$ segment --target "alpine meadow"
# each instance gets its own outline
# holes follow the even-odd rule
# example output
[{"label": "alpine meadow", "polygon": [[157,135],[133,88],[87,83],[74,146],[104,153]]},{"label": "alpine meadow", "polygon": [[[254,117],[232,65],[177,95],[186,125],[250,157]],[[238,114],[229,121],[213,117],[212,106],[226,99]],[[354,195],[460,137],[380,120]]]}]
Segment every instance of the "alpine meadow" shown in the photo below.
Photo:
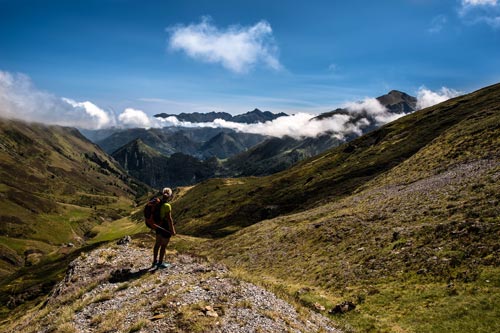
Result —
[{"label": "alpine meadow", "polygon": [[500,0],[359,1],[226,1],[46,0],[0,1],[0,332],[53,333],[169,332],[174,333],[319,333],[483,333],[500,331]]}]

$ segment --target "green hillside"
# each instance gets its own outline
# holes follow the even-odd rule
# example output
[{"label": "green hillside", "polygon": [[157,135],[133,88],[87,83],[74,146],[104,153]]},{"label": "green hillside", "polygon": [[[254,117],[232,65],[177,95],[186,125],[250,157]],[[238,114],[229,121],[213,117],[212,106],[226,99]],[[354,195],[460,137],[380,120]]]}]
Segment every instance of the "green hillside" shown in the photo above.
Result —
[{"label": "green hillside", "polygon": [[222,261],[248,278],[282,291],[308,305],[321,304],[328,309],[347,300],[356,305],[355,311],[333,316],[349,330],[372,332],[491,332],[500,330],[500,246],[498,241],[500,233],[499,181],[500,173],[500,85],[497,84],[404,117],[356,140],[302,163],[290,170],[271,177],[208,181],[188,191],[176,203],[178,230],[196,235],[228,236],[220,238],[197,249],[214,260]]},{"label": "green hillside", "polygon": [[49,256],[56,256],[71,249],[64,247],[70,242],[76,247],[83,244],[94,226],[105,221],[115,220],[129,214],[130,209],[135,206],[135,198],[147,192],[147,187],[131,179],[118,165],[96,146],[82,136],[76,129],[38,124],[30,124],[18,121],[0,119],[0,277],[5,276],[22,267],[36,264]]},{"label": "green hillside", "polygon": [[433,107],[422,110],[393,122],[355,140],[308,160],[302,162],[287,171],[266,177],[258,178],[253,177],[234,180],[215,179],[206,181],[196,186],[185,196],[177,202],[178,211],[177,218],[181,222],[180,231],[194,235],[223,236],[264,219],[300,211],[350,195],[367,182],[401,164],[457,124],[467,124],[470,120],[482,116],[484,111],[498,110],[500,94],[498,84],[471,94],[450,100]]}]

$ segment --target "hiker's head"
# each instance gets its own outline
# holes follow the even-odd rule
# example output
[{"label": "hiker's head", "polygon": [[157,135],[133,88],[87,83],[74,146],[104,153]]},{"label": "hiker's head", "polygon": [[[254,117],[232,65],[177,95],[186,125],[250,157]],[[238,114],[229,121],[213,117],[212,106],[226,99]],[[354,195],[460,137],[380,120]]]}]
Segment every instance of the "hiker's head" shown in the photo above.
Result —
[{"label": "hiker's head", "polygon": [[169,199],[171,198],[173,193],[171,188],[167,187],[165,187],[164,189],[163,187],[162,194],[165,199]]}]

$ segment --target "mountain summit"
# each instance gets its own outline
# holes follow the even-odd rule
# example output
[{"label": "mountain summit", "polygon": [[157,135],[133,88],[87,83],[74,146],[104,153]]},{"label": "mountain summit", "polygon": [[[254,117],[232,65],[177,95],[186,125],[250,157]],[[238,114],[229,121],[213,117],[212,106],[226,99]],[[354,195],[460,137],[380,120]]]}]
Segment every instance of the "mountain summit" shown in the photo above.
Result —
[{"label": "mountain summit", "polygon": [[[390,112],[388,113],[399,114],[408,114],[416,111],[417,99],[403,92],[395,90],[391,90],[390,92],[384,95],[377,97],[376,100]],[[313,119],[321,120],[332,117],[339,114],[344,115],[351,115],[354,113],[348,109],[350,108],[337,108],[335,110],[321,114]],[[369,110],[360,111],[362,112],[357,111],[356,113],[360,114],[371,122],[375,122],[373,115],[370,114]],[[355,121],[359,120],[360,116],[358,115],[352,119]],[[372,123],[371,125],[367,126],[370,130],[373,129]]]},{"label": "mountain summit", "polygon": [[416,110],[417,100],[416,98],[405,93],[400,91],[395,90],[391,90],[388,94],[380,96],[376,98],[382,105],[392,112],[397,113],[403,113],[405,114],[410,113]]}]

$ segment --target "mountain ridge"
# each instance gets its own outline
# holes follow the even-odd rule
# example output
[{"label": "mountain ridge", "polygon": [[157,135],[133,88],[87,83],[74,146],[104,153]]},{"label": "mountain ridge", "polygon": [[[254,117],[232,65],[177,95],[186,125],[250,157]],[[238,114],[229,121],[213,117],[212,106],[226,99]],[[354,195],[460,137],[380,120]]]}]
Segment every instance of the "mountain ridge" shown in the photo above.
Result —
[{"label": "mountain ridge", "polygon": [[181,121],[195,123],[201,123],[212,122],[218,119],[239,123],[255,124],[273,120],[283,116],[287,116],[287,114],[282,112],[276,114],[269,111],[262,111],[257,108],[254,109],[243,114],[239,114],[234,116],[225,112],[217,112],[213,111],[208,113],[201,113],[197,112],[191,113],[169,114],[165,113],[155,114],[154,117],[159,118],[163,118],[174,117]]},{"label": "mountain ridge", "polygon": [[[93,226],[105,220],[117,218],[123,215],[125,211],[135,204],[135,198],[145,194],[149,188],[144,184],[130,177],[114,160],[110,158],[96,145],[89,141],[74,128],[38,124],[0,118],[0,203],[1,207],[0,240],[0,271],[3,275],[8,274],[25,265],[35,264],[53,252],[57,252],[60,246],[69,242],[79,245]],[[59,233],[52,233],[52,228],[57,228]]]}]

